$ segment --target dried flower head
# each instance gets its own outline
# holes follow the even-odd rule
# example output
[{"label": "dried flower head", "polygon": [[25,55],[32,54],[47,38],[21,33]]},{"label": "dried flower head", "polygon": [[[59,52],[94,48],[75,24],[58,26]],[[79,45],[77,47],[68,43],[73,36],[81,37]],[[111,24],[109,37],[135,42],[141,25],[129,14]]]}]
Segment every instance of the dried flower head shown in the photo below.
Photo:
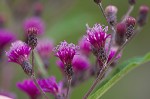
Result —
[{"label": "dried flower head", "polygon": [[17,41],[13,43],[12,42],[10,50],[7,52],[6,51],[7,58],[8,56],[8,61],[11,62],[17,63],[17,64],[21,65],[23,69],[26,74],[31,75],[32,73],[32,67],[30,63],[29,62],[29,57],[31,49],[27,44],[21,41]]},{"label": "dried flower head", "polygon": [[37,89],[36,85],[35,85],[33,80],[31,79],[27,79],[22,82],[18,82],[17,85],[18,88],[28,94],[31,99],[37,99],[39,98],[37,97],[41,95],[39,90]]},{"label": "dried flower head", "polygon": [[40,79],[38,80],[39,84],[43,90],[43,91],[48,92],[54,95],[54,96],[63,95],[63,91],[64,93],[63,88],[63,83],[61,82],[57,83],[56,80],[57,79],[53,76],[48,78],[42,79]]},{"label": "dried flower head", "polygon": [[91,50],[91,44],[87,41],[86,37],[84,37],[80,39],[79,44],[79,45],[81,52],[87,56],[90,54]]},{"label": "dried flower head", "polygon": [[[26,19],[23,24],[23,27],[26,34],[30,33],[30,30],[34,29],[36,34],[43,34],[45,31],[45,24],[44,23],[40,18],[36,17],[31,17],[33,18]],[[33,32],[33,31],[32,30],[32,32]]]},{"label": "dried flower head", "polygon": [[62,61],[65,66],[65,71],[67,76],[70,77],[73,75],[72,66],[72,61],[74,57],[74,55],[78,52],[76,51],[80,48],[72,43],[68,44],[65,40],[64,42],[61,42],[61,44],[57,46],[54,50],[56,54],[55,55]]},{"label": "dried flower head", "polygon": [[2,50],[7,44],[8,44],[14,41],[15,39],[16,41],[16,35],[10,31],[5,29],[0,29],[0,46]]},{"label": "dried flower head", "polygon": [[110,5],[106,7],[105,12],[107,17],[107,21],[112,25],[114,26],[116,24],[117,20],[117,14],[118,10],[116,6],[112,5]]},{"label": "dried flower head", "polygon": [[149,8],[150,7],[144,5],[140,7],[139,14],[137,22],[139,26],[141,26],[145,25],[146,22],[148,18]]},{"label": "dried flower head", "polygon": [[107,55],[106,55],[104,47],[105,47],[106,40],[109,36],[106,32],[108,31],[108,27],[102,28],[104,27],[99,24],[96,24],[92,27],[94,28],[90,28],[87,24],[87,32],[86,30],[87,34],[87,39],[91,44],[92,51],[95,56],[103,63],[105,63],[106,59],[107,59]]},{"label": "dried flower head", "polygon": [[49,39],[42,39],[38,41],[38,44],[36,48],[40,56],[45,59],[46,58],[50,59],[49,58],[51,53],[54,46],[53,41]]}]

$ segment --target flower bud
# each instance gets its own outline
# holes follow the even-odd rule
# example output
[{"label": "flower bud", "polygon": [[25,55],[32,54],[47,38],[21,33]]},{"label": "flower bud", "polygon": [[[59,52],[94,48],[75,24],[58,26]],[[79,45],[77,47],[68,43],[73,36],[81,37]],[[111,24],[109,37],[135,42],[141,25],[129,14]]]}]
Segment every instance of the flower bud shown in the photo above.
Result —
[{"label": "flower bud", "polygon": [[147,6],[141,6],[139,12],[139,16],[137,22],[139,26],[141,26],[145,25],[146,22],[148,17],[149,7]]},{"label": "flower bud", "polygon": [[34,15],[37,16],[41,16],[43,9],[43,5],[41,3],[37,2],[34,7]]},{"label": "flower bud", "polygon": [[106,7],[105,12],[107,17],[107,21],[112,25],[114,26],[116,24],[117,18],[116,13],[117,15],[118,10],[116,6],[110,5]]},{"label": "flower bud", "polygon": [[122,45],[125,41],[126,28],[126,24],[124,23],[118,23],[116,27],[116,33],[115,40],[117,45]]},{"label": "flower bud", "polygon": [[127,31],[126,34],[127,39],[131,37],[134,31],[134,30],[136,23],[136,19],[132,17],[128,17],[126,20]]},{"label": "flower bud", "polygon": [[97,4],[101,3],[102,0],[95,0],[93,1]]},{"label": "flower bud", "polygon": [[136,2],[136,0],[128,0],[128,1],[130,5],[134,5]]}]

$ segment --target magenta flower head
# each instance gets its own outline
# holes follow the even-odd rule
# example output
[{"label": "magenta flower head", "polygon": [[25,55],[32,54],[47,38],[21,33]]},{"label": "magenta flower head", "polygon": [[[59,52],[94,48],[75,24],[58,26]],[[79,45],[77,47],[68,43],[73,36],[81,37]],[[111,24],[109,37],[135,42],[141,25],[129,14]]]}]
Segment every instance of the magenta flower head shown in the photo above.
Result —
[{"label": "magenta flower head", "polygon": [[49,58],[51,53],[52,53],[52,50],[54,46],[53,41],[49,39],[42,39],[38,41],[38,44],[36,48],[39,54],[42,58]]},{"label": "magenta flower head", "polygon": [[33,50],[37,45],[37,35],[42,34],[44,33],[45,29],[44,23],[43,22],[40,18],[36,17],[32,17],[32,18],[25,20],[24,25],[23,23],[24,27],[23,25],[24,29],[24,30],[28,37],[28,44]]},{"label": "magenta flower head", "polygon": [[[117,51],[118,50],[114,47],[115,48],[111,48],[108,58],[108,62],[113,58]],[[111,65],[111,66],[115,66],[115,63],[121,58],[122,54],[118,54],[114,61]]]},{"label": "magenta flower head", "polygon": [[8,44],[14,41],[15,39],[16,41],[16,35],[10,31],[5,29],[0,29],[0,48],[2,49]]},{"label": "magenta flower head", "polygon": [[31,49],[27,44],[21,41],[17,41],[13,43],[12,44],[9,51],[7,52],[6,53],[7,58],[8,56],[8,61],[11,62],[17,63],[17,64],[21,65],[21,66],[25,72],[26,74],[31,75],[32,73],[32,67],[30,63],[29,62],[29,57]]},{"label": "magenta flower head", "polygon": [[90,64],[90,63],[87,57],[84,56],[80,54],[81,55],[75,55],[73,61],[73,67],[75,71],[75,73],[82,72],[83,72],[89,68]]},{"label": "magenta flower head", "polygon": [[62,82],[58,83],[56,82],[56,78],[53,76],[45,79],[40,79],[38,80],[39,84],[43,90],[43,91],[48,92],[52,94],[56,97],[62,95],[63,95],[64,90],[63,92],[63,86]]},{"label": "magenta flower head", "polygon": [[87,40],[91,43],[92,47],[92,51],[95,56],[103,63],[107,60],[107,56],[106,58],[107,55],[106,55],[104,47],[105,47],[106,40],[110,35],[109,36],[106,32],[108,31],[108,27],[102,28],[104,27],[99,24],[96,24],[92,27],[94,28],[90,28],[87,24],[87,32],[86,30],[87,34]]},{"label": "magenta flower head", "polygon": [[61,44],[57,46],[54,50],[56,53],[55,55],[62,61],[65,66],[65,71],[68,76],[68,77],[72,76],[73,73],[72,68],[72,61],[74,57],[74,55],[78,52],[76,51],[80,48],[72,43],[68,44],[65,40],[64,42],[61,42]]},{"label": "magenta flower head", "polygon": [[43,34],[45,31],[45,24],[44,23],[40,18],[36,17],[31,17],[33,18],[26,19],[23,24],[23,26],[25,33],[28,33],[26,34],[30,33],[30,30],[35,29],[35,33],[38,34]]},{"label": "magenta flower head", "polygon": [[27,94],[29,95],[30,99],[39,99],[37,98],[41,95],[39,90],[37,89],[36,85],[35,85],[33,80],[31,79],[27,79],[22,82],[18,82],[17,85],[18,88],[23,91]]},{"label": "magenta flower head", "polygon": [[86,37],[84,37],[80,39],[79,44],[80,49],[82,53],[88,56],[90,54],[91,50],[91,44],[87,41]]}]

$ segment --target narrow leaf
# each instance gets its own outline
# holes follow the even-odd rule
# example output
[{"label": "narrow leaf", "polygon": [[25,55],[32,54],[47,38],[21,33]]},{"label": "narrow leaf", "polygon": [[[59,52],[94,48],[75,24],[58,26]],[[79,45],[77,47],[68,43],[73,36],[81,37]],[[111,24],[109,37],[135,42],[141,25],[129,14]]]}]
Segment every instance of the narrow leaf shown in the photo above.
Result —
[{"label": "narrow leaf", "polygon": [[106,92],[115,84],[130,71],[139,66],[142,64],[143,64],[150,61],[150,53],[146,54],[144,57],[134,58],[129,60],[125,62],[124,62],[115,69],[112,75],[105,80],[103,82],[101,85],[101,87],[94,93],[87,98],[90,99],[98,99]]}]

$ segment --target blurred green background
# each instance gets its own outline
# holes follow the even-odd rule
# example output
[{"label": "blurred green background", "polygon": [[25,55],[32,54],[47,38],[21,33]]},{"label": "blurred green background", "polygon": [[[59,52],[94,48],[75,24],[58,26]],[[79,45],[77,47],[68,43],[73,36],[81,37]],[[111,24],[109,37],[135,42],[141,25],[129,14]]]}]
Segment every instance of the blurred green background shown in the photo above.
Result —
[{"label": "blurred green background", "polygon": [[[16,32],[21,39],[23,39],[23,33],[21,25],[23,20],[28,17],[32,16],[34,2],[38,1],[44,4],[44,11],[42,17],[46,24],[46,31],[45,36],[53,39],[57,45],[61,40],[67,40],[68,42],[72,42],[77,44],[79,38],[84,34],[86,29],[84,24],[88,23],[91,27],[95,23],[99,23],[107,25],[102,14],[99,9],[93,1],[94,0],[38,0],[0,0],[0,14],[6,16],[7,27]],[[127,75],[108,91],[101,99],[150,99],[150,63],[147,63],[134,70]],[[148,21],[147,24],[141,32],[141,33],[137,35],[135,39],[133,39],[131,43],[125,48],[121,62],[129,58],[143,55],[150,51],[150,30],[149,25],[150,27],[150,21]],[[22,80],[27,77],[19,66],[15,66],[13,63],[9,63],[7,68],[11,67],[14,72],[12,81],[10,85],[11,87],[10,91],[11,91],[17,94],[18,99],[27,99],[27,95],[21,91],[16,87],[16,82]],[[105,7],[111,4],[117,6],[119,10],[118,15],[118,21],[124,14],[127,10],[129,5],[128,4],[128,0],[103,0],[103,6]],[[73,90],[72,94],[71,99],[81,99],[84,94],[88,90],[94,79],[90,79],[90,80],[80,85]],[[50,75],[56,75],[58,82],[61,78],[61,74],[54,62],[55,58],[50,60],[52,65],[49,71]],[[141,5],[146,5],[150,6],[150,0],[137,0],[134,11],[133,10],[132,16],[137,17],[140,4]],[[8,71],[8,76],[7,72],[5,77],[10,76]],[[1,79],[1,83],[4,81]],[[0,72],[5,74],[2,71]],[[0,86],[2,88],[4,86]]]}]

